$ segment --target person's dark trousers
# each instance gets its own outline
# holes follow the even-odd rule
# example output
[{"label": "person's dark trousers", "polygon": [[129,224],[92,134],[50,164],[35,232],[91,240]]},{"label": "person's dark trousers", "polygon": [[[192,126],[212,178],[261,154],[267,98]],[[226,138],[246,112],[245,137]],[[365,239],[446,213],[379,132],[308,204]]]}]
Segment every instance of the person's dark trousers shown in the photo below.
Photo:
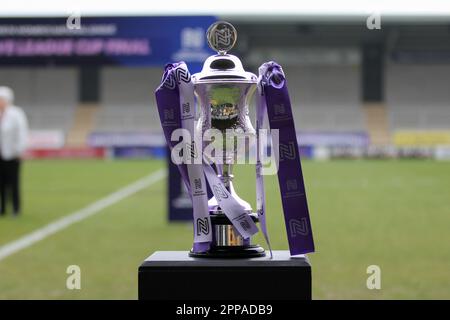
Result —
[{"label": "person's dark trousers", "polygon": [[6,211],[6,180],[7,180],[5,168],[6,164],[4,160],[0,158],[0,215],[4,215]]},{"label": "person's dark trousers", "polygon": [[5,214],[8,201],[8,197],[11,196],[13,211],[14,214],[19,214],[21,209],[20,196],[20,159],[13,159],[11,160],[0,160],[0,194],[1,202],[0,213]]}]

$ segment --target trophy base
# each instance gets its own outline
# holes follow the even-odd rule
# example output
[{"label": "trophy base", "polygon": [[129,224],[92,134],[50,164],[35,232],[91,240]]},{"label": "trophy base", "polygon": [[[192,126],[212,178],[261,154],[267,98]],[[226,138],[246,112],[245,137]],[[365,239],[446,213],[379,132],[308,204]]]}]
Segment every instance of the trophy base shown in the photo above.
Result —
[{"label": "trophy base", "polygon": [[246,246],[234,246],[230,247],[226,246],[218,246],[212,247],[210,251],[206,252],[198,253],[192,251],[188,252],[190,257],[201,258],[248,258],[265,257],[265,249],[258,245],[250,245]]},{"label": "trophy base", "polygon": [[[213,241],[210,250],[206,252],[197,252],[189,251],[189,257],[204,258],[250,258],[265,257],[265,252],[264,248],[256,244],[251,244],[251,238],[245,239],[240,236],[235,230],[230,221],[223,213],[211,213],[211,221],[213,228]],[[257,213],[249,213],[249,215],[256,224],[258,221]]]}]

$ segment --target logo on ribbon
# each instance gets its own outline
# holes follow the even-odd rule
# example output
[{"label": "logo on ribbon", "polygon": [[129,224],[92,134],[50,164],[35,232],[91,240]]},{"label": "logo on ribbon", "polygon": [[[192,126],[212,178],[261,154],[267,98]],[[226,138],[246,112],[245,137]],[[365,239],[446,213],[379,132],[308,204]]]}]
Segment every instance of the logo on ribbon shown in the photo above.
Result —
[{"label": "logo on ribbon", "polygon": [[183,113],[188,114],[189,114],[191,110],[190,103],[186,102],[188,103],[183,103],[182,106]]},{"label": "logo on ribbon", "polygon": [[197,221],[196,226],[197,224],[197,235],[200,236],[203,232],[203,234],[208,235],[209,233],[209,222],[207,217],[203,218],[198,218]]},{"label": "logo on ribbon", "polygon": [[[285,104],[286,103],[275,103],[267,106],[272,111],[268,113],[270,114],[271,112],[272,116],[268,115],[271,122],[276,122],[293,121],[291,112],[289,111],[291,110],[290,106]],[[290,124],[286,124],[284,125],[291,126],[291,124]]]},{"label": "logo on ribbon", "polygon": [[177,68],[175,71],[175,78],[178,83],[183,82],[187,83],[191,81],[191,77],[189,72],[185,69],[181,68]]},{"label": "logo on ribbon", "polygon": [[193,183],[194,189],[192,193],[192,196],[201,196],[205,195],[205,193],[203,189],[203,184],[201,178],[194,178]]},{"label": "logo on ribbon", "polygon": [[168,88],[169,89],[173,89],[175,88],[177,83],[183,82],[187,83],[191,81],[191,77],[189,72],[186,70],[182,68],[179,67],[174,70],[171,70],[169,74],[166,78],[164,82],[164,87]]},{"label": "logo on ribbon", "polygon": [[176,85],[176,82],[174,78],[172,73],[170,73],[166,78],[164,82],[163,86],[168,89],[174,89]]},{"label": "logo on ribbon", "polygon": [[283,161],[287,159],[290,160],[292,160],[296,158],[296,146],[294,142],[290,142],[287,144],[280,143],[279,149],[280,161]]},{"label": "logo on ribbon", "polygon": [[200,178],[195,178],[194,181],[194,185],[195,189],[202,189],[202,185],[201,180]]},{"label": "logo on ribbon", "polygon": [[274,104],[273,109],[274,107],[274,115],[284,115],[286,113],[286,109],[284,104]]},{"label": "logo on ribbon", "polygon": [[221,185],[214,185],[213,187],[214,193],[217,199],[217,201],[221,201],[219,200],[224,199],[228,198],[228,194],[227,193],[223,188]]},{"label": "logo on ribbon", "polygon": [[250,224],[247,220],[243,220],[239,222],[241,223],[240,224],[243,230],[246,231],[250,229],[251,228]]},{"label": "logo on ribbon", "polygon": [[296,179],[290,179],[286,181],[286,185],[287,191],[296,191],[298,188],[298,184]]},{"label": "logo on ribbon", "polygon": [[168,109],[164,109],[164,120],[174,120],[174,109],[172,108]]},{"label": "logo on ribbon", "polygon": [[290,236],[295,237],[298,235],[305,236],[309,234],[308,224],[306,218],[301,218],[300,220],[296,219],[290,219],[289,224]]}]

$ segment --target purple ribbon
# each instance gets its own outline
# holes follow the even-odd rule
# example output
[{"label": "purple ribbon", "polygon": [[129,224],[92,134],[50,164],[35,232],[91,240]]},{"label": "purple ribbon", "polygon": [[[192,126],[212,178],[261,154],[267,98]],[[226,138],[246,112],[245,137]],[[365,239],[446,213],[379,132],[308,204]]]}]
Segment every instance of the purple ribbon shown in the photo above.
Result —
[{"label": "purple ribbon", "polygon": [[[161,124],[166,141],[171,151],[176,146],[178,142],[174,141],[170,141],[173,131],[182,127],[181,120],[180,101],[178,85],[175,85],[176,81],[172,71],[182,63],[175,63],[165,65],[165,71],[163,75],[161,84],[155,92],[159,115]],[[178,166],[183,180],[190,195],[191,193],[187,170],[187,166],[184,164]]]},{"label": "purple ribbon", "polygon": [[[192,148],[195,140],[194,125],[194,104],[193,87],[190,74],[185,62],[166,65],[161,85],[157,89],[155,94],[162,127],[168,145],[171,151],[178,145],[179,141],[172,141],[172,133],[177,129],[183,128],[189,131],[191,140],[187,142],[183,140],[185,146],[188,142]],[[202,168],[202,164],[188,163],[184,162],[178,165],[181,175],[190,195],[193,205],[194,239],[193,252],[205,252],[209,250],[212,239],[212,227],[208,210],[205,180]],[[183,156],[185,160],[189,157],[189,152],[184,152]]]},{"label": "purple ribbon", "polygon": [[[266,107],[271,130],[279,130],[279,147],[275,146],[277,161],[279,163],[278,174],[278,179],[281,193],[282,203],[290,251],[291,255],[306,254],[304,253],[314,252],[314,244],[304,183],[298,145],[290,100],[285,76],[280,65],[274,62],[268,62],[259,67],[259,84],[264,101],[260,102],[258,108],[262,109]],[[265,100],[265,106],[262,104]]]}]

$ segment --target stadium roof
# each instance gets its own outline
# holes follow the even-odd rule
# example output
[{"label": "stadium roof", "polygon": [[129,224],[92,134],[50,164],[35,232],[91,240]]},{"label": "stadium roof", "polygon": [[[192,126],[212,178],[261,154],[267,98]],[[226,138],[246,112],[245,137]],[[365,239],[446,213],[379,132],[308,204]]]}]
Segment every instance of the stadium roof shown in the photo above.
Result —
[{"label": "stadium roof", "polygon": [[300,20],[345,20],[366,17],[374,13],[380,13],[383,18],[395,20],[418,21],[437,21],[450,20],[450,1],[430,0],[426,1],[382,0],[293,0],[281,0],[273,1],[265,0],[253,1],[231,0],[218,1],[184,0],[172,0],[168,5],[168,1],[160,0],[145,1],[139,0],[112,0],[108,1],[94,0],[61,1],[47,0],[34,1],[24,0],[3,0],[1,6],[0,17],[28,17],[51,16],[67,16],[75,12],[80,12],[82,16],[122,16],[145,15],[214,15],[226,18],[231,17],[235,19],[241,17],[246,19],[254,17],[278,18]]}]

